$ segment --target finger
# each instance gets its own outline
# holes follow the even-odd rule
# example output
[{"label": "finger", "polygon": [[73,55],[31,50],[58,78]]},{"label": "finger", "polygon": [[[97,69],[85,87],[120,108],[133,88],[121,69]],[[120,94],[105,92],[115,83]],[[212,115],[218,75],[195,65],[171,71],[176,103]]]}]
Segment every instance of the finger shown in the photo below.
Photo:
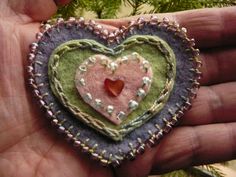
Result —
[{"label": "finger", "polygon": [[[174,20],[178,22],[182,26],[186,27],[188,30],[188,36],[195,38],[197,46],[201,48],[217,46],[234,44],[236,43],[235,39],[236,35],[236,5],[235,7],[219,8],[205,9],[185,11],[181,12],[174,13],[156,14],[160,19],[167,16],[170,20]],[[99,22],[112,25],[118,27],[122,25],[126,25],[131,20],[136,19],[141,16],[136,16],[132,17],[115,20],[102,20]],[[150,18],[151,15],[141,15],[145,18]]]},{"label": "finger", "polygon": [[212,47],[226,45],[236,44],[236,41],[234,40],[236,36],[236,7],[229,7],[225,8],[217,8],[200,10],[192,11],[186,11],[184,12],[176,13],[176,18],[179,23],[183,26],[187,28],[189,36],[194,37],[196,40],[198,46],[202,48],[205,47]]},{"label": "finger", "polygon": [[227,124],[216,124],[200,126],[192,127],[183,127],[174,129],[170,134],[165,137],[157,147],[157,152],[156,152],[152,170],[152,173],[157,174],[164,173],[173,170],[180,169],[195,165],[205,164],[218,162],[230,160],[236,158],[236,123],[229,123]]},{"label": "finger", "polygon": [[235,158],[236,154],[236,123],[229,124],[223,124],[209,125],[193,127],[182,127],[176,128],[169,134],[165,137],[157,147],[149,149],[141,156],[138,156],[134,162],[126,162],[118,169],[116,171],[117,176],[127,177],[131,177],[136,176],[136,177],[143,176],[150,173],[150,166],[152,166],[152,174],[158,174],[182,168],[185,168],[192,165],[197,165],[205,163],[212,163],[217,161],[223,161]]},{"label": "finger", "polygon": [[[11,8],[12,9],[17,13],[26,15],[32,19],[34,21],[39,21],[48,20],[52,15],[56,13],[57,9],[56,2],[55,4],[54,0],[29,0],[15,1],[11,0],[9,4]],[[66,0],[56,0],[57,4],[62,5],[64,5],[70,1]]]},{"label": "finger", "polygon": [[104,29],[108,30],[108,32],[112,32],[118,28],[116,27],[111,25],[99,23],[99,22],[96,24],[100,24],[103,28]]},{"label": "finger", "polygon": [[233,82],[229,83],[222,84],[206,87],[201,87],[198,93],[198,94],[197,98],[193,101],[192,107],[184,116],[182,122],[183,125],[200,125],[214,123],[235,122],[236,122],[236,109],[235,111],[236,103],[236,82]]},{"label": "finger", "polygon": [[236,64],[236,48],[223,49],[221,49],[216,48],[212,50],[207,52],[202,52],[201,56],[200,57],[202,60],[203,65],[202,66],[201,70],[203,75],[202,79],[200,81],[201,85],[210,85],[215,84],[232,81],[236,81],[236,72],[235,68]]}]

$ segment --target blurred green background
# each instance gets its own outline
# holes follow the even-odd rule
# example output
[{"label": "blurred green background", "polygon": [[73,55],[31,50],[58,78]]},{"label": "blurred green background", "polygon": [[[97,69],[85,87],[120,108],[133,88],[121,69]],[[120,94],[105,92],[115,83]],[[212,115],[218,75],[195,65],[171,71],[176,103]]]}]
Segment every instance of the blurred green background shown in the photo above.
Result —
[{"label": "blurred green background", "polygon": [[136,15],[148,13],[156,13],[173,12],[185,10],[212,7],[220,7],[236,5],[236,0],[73,0],[69,5],[59,8],[57,16],[67,17],[74,16],[83,16],[93,18],[119,18],[123,17]]}]

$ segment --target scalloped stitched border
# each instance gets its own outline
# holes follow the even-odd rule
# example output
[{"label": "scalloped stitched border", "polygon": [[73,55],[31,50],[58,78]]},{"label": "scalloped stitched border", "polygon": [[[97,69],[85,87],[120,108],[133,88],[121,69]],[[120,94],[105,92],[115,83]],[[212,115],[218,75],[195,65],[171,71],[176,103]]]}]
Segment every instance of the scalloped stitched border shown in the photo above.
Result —
[{"label": "scalloped stitched border", "polygon": [[[73,43],[73,41],[69,41],[67,47],[62,50],[56,51],[51,55],[50,60],[51,58],[51,63],[49,66],[50,70],[49,71],[53,77],[50,77],[50,81],[53,86],[57,92],[62,104],[66,106],[74,115],[79,116],[79,118],[87,124],[97,129],[104,134],[110,136],[116,140],[120,140],[124,135],[131,131],[140,126],[149,119],[163,107],[164,103],[169,97],[169,93],[173,87],[175,78],[175,66],[173,63],[171,55],[162,42],[159,38],[150,36],[143,36],[133,36],[129,38],[113,50],[109,50],[106,46],[100,45],[96,43],[92,43],[93,40],[76,40],[77,43]],[[88,114],[87,114],[82,111],[76,106],[70,103],[70,102],[64,93],[63,87],[58,79],[57,67],[59,66],[60,61],[60,57],[65,53],[72,50],[75,50],[82,47],[85,48],[89,48],[97,52],[106,53],[110,54],[115,55],[121,52],[126,49],[130,46],[136,44],[141,44],[146,43],[153,45],[164,55],[167,62],[167,68],[168,72],[166,82],[164,87],[160,93],[159,97],[153,104],[150,108],[141,115],[135,118],[129,124],[118,130],[116,130],[109,128],[101,121],[96,119]]]}]

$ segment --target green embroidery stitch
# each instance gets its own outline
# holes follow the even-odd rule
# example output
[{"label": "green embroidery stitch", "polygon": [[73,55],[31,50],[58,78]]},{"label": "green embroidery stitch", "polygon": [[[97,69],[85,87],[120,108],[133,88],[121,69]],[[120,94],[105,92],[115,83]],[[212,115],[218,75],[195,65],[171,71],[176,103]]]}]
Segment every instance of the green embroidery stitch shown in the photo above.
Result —
[{"label": "green embroidery stitch", "polygon": [[[121,140],[124,135],[141,125],[159,111],[161,110],[168,98],[174,83],[176,68],[175,58],[173,52],[168,45],[158,37],[148,36],[143,36],[134,36],[129,38],[115,48],[111,49],[100,44],[92,40],[87,40],[85,39],[66,42],[57,48],[50,57],[49,66],[49,75],[51,87],[54,93],[60,100],[74,115],[78,116],[87,124],[95,128],[104,134],[109,136],[115,140]],[[153,77],[154,79],[150,92],[144,100],[140,104],[141,108],[130,114],[126,120],[119,126],[114,126],[88,105],[84,104],[80,99],[75,87],[72,83],[74,83],[74,76],[75,70],[80,63],[88,57],[96,53],[105,54],[114,59],[115,58],[129,54],[136,51],[138,52],[143,56],[151,63],[154,73]]]}]

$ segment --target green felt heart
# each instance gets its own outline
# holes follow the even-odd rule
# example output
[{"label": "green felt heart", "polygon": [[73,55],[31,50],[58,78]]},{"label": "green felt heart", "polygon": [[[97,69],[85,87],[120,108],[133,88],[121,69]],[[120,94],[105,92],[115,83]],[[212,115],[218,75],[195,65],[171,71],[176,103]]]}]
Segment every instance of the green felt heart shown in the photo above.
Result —
[{"label": "green felt heart", "polygon": [[[73,113],[75,117],[107,136],[115,140],[120,140],[129,132],[140,126],[162,109],[168,99],[174,84],[176,69],[176,63],[174,53],[167,43],[160,39],[159,37],[146,35],[135,35],[127,39],[122,43],[114,48],[107,47],[93,40],[85,39],[77,40],[73,40],[65,43],[56,48],[49,59],[49,67],[48,73],[52,90],[55,95],[65,107]],[[103,54],[114,60],[119,57],[132,54],[133,52],[137,52],[143,56],[152,65],[153,75],[152,85],[148,94],[139,105],[138,109],[133,112],[119,125],[115,125],[110,122],[104,117],[84,102],[78,93],[75,85],[74,78],[77,67],[85,60],[89,57],[96,54]]]}]

